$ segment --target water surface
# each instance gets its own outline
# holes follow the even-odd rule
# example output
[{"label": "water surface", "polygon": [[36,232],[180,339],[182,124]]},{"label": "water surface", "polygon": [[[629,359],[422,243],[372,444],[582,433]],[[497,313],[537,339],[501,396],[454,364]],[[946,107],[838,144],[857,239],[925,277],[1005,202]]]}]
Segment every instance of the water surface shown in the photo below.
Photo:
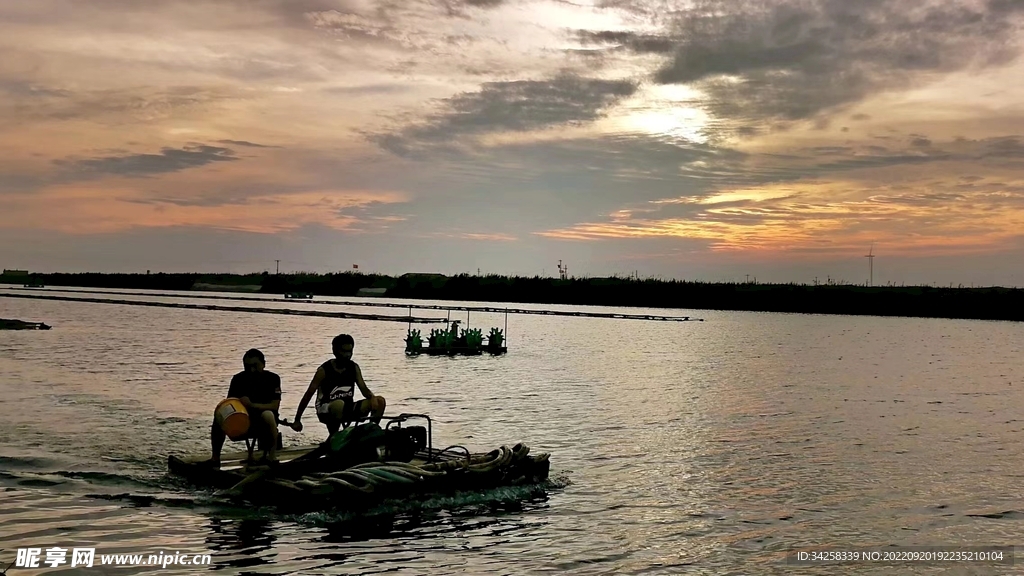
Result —
[{"label": "water surface", "polygon": [[[1024,324],[998,322],[699,311],[645,311],[706,318],[704,323],[667,323],[602,319],[509,315],[509,354],[465,358],[405,357],[402,323],[0,298],[0,317],[47,322],[53,330],[0,332],[0,562],[12,562],[14,547],[95,546],[98,554],[211,553],[217,573],[448,574],[775,574],[1004,573],[1014,569],[935,565],[795,567],[782,562],[788,550],[813,546],[1017,544],[1024,529],[1021,493],[1024,416]],[[284,383],[283,415],[290,418],[316,367],[330,356],[330,338],[343,331],[356,337],[355,355],[372,390],[388,398],[390,412],[427,412],[435,420],[434,445],[463,444],[478,452],[523,440],[536,452],[552,452],[552,483],[544,490],[508,490],[387,510],[366,519],[334,511],[285,517],[268,510],[231,507],[166,475],[166,455],[207,452],[210,415],[247,348],[259,347]],[[303,434],[286,431],[287,445],[315,443],[326,436],[324,428],[309,413]],[[505,324],[502,315],[472,313],[470,325],[484,329]],[[195,568],[137,568],[116,573],[196,573]],[[12,568],[11,575],[72,573],[67,566],[36,571]],[[397,313],[392,309],[320,306],[333,311]],[[315,303],[286,302],[273,306],[317,308]],[[159,298],[205,304],[217,301]]]}]

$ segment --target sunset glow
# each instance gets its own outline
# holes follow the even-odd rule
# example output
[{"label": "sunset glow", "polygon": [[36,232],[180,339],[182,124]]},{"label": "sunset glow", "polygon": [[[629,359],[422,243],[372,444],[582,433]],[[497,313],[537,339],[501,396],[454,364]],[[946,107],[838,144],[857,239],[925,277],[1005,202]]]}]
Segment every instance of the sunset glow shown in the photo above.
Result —
[{"label": "sunset glow", "polygon": [[[791,282],[864,268],[863,253],[874,243],[879,273],[912,281],[1024,281],[1005,264],[1024,259],[1024,64],[1020,60],[1023,7],[1007,2],[848,5],[835,0],[718,3],[715,12],[681,1],[671,10],[648,0],[610,3],[329,0],[310,2],[119,3],[42,0],[5,2],[0,8],[0,251],[7,268],[109,270],[192,266],[196,270],[248,271],[252,261],[210,260],[205,255],[261,236],[261,259],[334,271],[356,256],[367,269],[399,274],[428,260],[440,272],[550,273],[563,258],[580,274],[617,274],[624,264],[609,254],[635,254],[647,275],[735,278],[753,270],[770,279],[764,256],[797,263],[774,279]],[[101,261],[88,259],[99,248],[123,255]]]}]

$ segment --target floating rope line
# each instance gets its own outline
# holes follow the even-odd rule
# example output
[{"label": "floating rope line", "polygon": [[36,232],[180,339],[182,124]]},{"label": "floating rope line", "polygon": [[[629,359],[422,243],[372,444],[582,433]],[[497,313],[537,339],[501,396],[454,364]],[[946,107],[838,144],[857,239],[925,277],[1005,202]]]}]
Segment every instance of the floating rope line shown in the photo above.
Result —
[{"label": "floating rope line", "polygon": [[[672,316],[641,314],[632,314],[525,309],[496,307],[471,307],[432,305],[421,305],[397,303],[326,300],[304,300],[304,302],[320,305],[383,307],[388,308],[409,308],[427,310],[459,311],[563,316],[660,321],[673,321],[677,322],[694,321],[704,322],[704,319],[687,316]],[[262,302],[270,302],[284,300],[284,298],[260,298],[237,296],[215,296],[207,294],[181,294],[101,291],[52,288],[46,291],[130,296],[231,300]],[[9,290],[21,290],[38,292],[39,289],[13,287]]]},{"label": "floating rope line", "polygon": [[173,303],[149,301],[140,301],[44,295],[40,294],[13,294],[0,292],[0,297],[36,299],[110,304],[206,310],[288,315],[326,317],[335,318],[401,322],[406,323],[442,323],[447,321],[443,318],[414,317],[410,315],[402,316],[307,310],[261,308],[180,303]]}]

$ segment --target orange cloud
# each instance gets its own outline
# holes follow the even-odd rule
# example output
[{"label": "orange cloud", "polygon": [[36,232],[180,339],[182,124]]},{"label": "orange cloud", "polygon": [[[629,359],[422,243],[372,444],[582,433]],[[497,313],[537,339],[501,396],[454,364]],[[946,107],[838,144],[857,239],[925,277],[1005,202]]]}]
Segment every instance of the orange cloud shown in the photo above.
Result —
[{"label": "orange cloud", "polygon": [[977,253],[1007,248],[1024,234],[1024,198],[1007,182],[976,183],[966,190],[935,190],[924,186],[870,187],[863,183],[847,182],[811,182],[753,190],[722,191],[703,198],[688,198],[651,203],[691,210],[686,216],[658,216],[656,210],[620,211],[611,214],[607,222],[588,222],[537,234],[548,238],[589,241],[609,239],[672,237],[706,241],[715,252],[791,252],[803,252],[809,255],[840,254],[863,249],[872,243],[884,244],[888,253],[920,256]]},{"label": "orange cloud", "polygon": [[164,200],[152,200],[138,192],[135,187],[113,188],[109,184],[90,183],[51,187],[30,195],[0,197],[0,227],[15,229],[46,229],[75,234],[112,233],[138,228],[157,228],[187,226],[270,234],[291,231],[306,225],[315,224],[339,230],[361,231],[373,218],[362,219],[345,211],[361,208],[377,203],[393,204],[407,201],[407,195],[397,192],[338,190],[318,190],[295,193],[267,195],[216,205],[190,204]]},{"label": "orange cloud", "polygon": [[514,236],[500,233],[466,233],[458,235],[456,237],[473,240],[494,241],[514,241],[518,239]]},{"label": "orange cloud", "polygon": [[515,241],[519,239],[515,236],[502,233],[473,233],[451,232],[440,232],[427,235],[428,237],[437,238],[449,238],[473,240],[484,241]]}]

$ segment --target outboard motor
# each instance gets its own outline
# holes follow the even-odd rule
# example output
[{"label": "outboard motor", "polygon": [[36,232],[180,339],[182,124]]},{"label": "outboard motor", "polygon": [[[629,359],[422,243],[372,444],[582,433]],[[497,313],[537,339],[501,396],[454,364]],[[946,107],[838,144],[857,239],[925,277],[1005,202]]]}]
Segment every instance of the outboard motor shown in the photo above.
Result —
[{"label": "outboard motor", "polygon": [[389,427],[385,432],[386,459],[396,461],[409,462],[417,452],[427,447],[427,433],[426,428],[419,426],[410,426],[406,427]]}]

